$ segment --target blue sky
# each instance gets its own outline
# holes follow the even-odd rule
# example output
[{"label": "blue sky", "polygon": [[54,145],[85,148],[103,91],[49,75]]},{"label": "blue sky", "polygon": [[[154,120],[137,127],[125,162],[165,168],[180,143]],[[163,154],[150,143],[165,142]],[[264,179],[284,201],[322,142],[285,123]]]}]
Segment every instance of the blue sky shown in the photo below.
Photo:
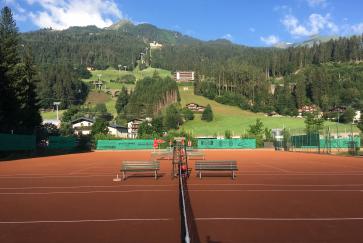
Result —
[{"label": "blue sky", "polygon": [[136,23],[150,23],[162,28],[175,30],[194,37],[205,40],[211,40],[221,38],[225,38],[237,43],[252,46],[269,46],[281,41],[293,43],[303,41],[313,35],[350,35],[363,33],[363,1],[358,0],[268,0],[178,0],[69,0],[0,0],[1,5],[7,4],[12,8],[19,28],[21,32],[47,27],[51,27],[55,29],[62,29],[73,26],[95,25],[99,27],[108,26],[121,19],[128,19]]}]

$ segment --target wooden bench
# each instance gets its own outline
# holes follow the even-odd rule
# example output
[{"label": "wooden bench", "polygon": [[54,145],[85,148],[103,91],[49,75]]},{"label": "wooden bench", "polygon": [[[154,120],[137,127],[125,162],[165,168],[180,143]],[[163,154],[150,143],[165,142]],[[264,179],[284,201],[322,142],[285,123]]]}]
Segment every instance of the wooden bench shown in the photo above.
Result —
[{"label": "wooden bench", "polygon": [[160,170],[160,163],[156,161],[123,161],[121,166],[122,178],[124,181],[126,178],[126,172],[140,172],[153,171],[155,179],[159,178],[158,177],[158,170]]},{"label": "wooden bench", "polygon": [[237,162],[233,160],[229,161],[225,160],[215,160],[211,161],[196,161],[195,165],[195,169],[198,175],[199,172],[199,177],[201,180],[202,176],[202,171],[231,171],[232,175],[232,179],[236,178],[235,177],[235,171],[238,171]]}]

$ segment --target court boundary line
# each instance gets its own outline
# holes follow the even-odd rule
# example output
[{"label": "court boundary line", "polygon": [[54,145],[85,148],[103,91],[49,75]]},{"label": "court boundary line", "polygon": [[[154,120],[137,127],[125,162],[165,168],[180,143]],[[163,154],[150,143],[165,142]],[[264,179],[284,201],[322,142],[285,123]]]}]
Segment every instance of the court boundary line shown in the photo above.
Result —
[{"label": "court boundary line", "polygon": [[[316,184],[252,184],[245,183],[233,184],[196,184],[190,183],[192,184],[188,184],[188,186],[255,186],[272,187],[276,186],[277,187],[285,187],[283,186],[290,187],[295,187],[293,186],[300,187],[349,187],[356,187],[363,186],[363,184],[320,184],[322,185]],[[1,191],[1,187],[0,189]]]},{"label": "court boundary line", "polygon": [[227,190],[219,189],[190,189],[187,191],[192,192],[361,192],[362,194],[363,190],[363,189],[358,190],[346,189],[347,190],[339,189],[330,190],[328,189],[303,189],[299,190],[285,189],[225,189]]},{"label": "court boundary line", "polygon": [[83,186],[53,186],[45,187],[47,186],[31,187],[13,187],[15,188],[8,187],[4,188],[0,188],[0,190],[20,190],[47,189],[73,189],[92,188],[108,188],[127,187],[167,187],[176,186],[176,184],[159,185],[155,184],[156,185],[151,185],[147,184],[143,185],[130,184],[130,185],[121,184],[119,185],[107,185],[103,186],[99,185]]},{"label": "court boundary line", "polygon": [[71,220],[41,220],[21,221],[0,221],[0,224],[32,224],[51,223],[83,223],[102,222],[111,222],[130,221],[170,221],[175,220],[172,218],[118,218],[114,219],[91,219]]},{"label": "court boundary line", "polygon": [[50,192],[0,192],[0,195],[43,195],[62,194],[88,194],[107,193],[129,193],[148,192],[175,192],[175,190],[128,190],[120,191],[122,190],[118,191],[70,191]]},{"label": "court boundary line", "polygon": [[198,217],[194,219],[197,221],[359,221],[363,220],[363,217],[344,217],[338,218],[340,217],[314,218],[274,218],[254,217],[237,217],[233,218],[225,217],[227,218],[221,217]]},{"label": "court boundary line", "polygon": [[276,166],[270,165],[266,165],[266,164],[254,161],[251,163],[253,163],[259,166],[270,168],[274,169],[281,172],[290,173],[294,173],[294,171],[284,169]]}]

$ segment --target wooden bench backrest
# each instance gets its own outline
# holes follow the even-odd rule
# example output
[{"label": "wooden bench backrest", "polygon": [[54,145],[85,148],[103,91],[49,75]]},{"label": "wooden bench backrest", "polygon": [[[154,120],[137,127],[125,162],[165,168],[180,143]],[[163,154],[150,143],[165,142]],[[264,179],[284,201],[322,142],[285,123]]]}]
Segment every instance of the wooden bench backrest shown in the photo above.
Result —
[{"label": "wooden bench backrest", "polygon": [[122,164],[122,168],[132,168],[149,169],[159,169],[160,165],[160,162],[156,161],[123,161]]},{"label": "wooden bench backrest", "polygon": [[215,161],[208,160],[210,161],[196,161],[196,169],[212,168],[231,169],[237,169],[237,162],[233,160],[218,160],[220,161],[214,160]]}]

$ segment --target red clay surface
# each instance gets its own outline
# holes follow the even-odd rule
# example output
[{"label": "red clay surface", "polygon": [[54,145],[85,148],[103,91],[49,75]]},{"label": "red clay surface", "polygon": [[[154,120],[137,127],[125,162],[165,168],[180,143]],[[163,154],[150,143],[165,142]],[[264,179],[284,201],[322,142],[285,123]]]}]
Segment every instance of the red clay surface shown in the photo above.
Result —
[{"label": "red clay surface", "polygon": [[[161,178],[154,180],[152,176],[133,176],[123,182],[112,182],[122,160],[139,160],[150,159],[150,151],[132,152],[99,152],[0,162],[0,242],[170,242],[180,242],[180,224],[178,190],[178,180],[171,180],[171,165],[169,161],[161,161]],[[206,151],[206,159],[214,160],[223,159],[233,159],[238,161],[239,170],[236,180],[231,180],[228,173],[211,174],[201,179],[197,178],[194,171],[188,182],[189,192],[199,238],[201,242],[329,242],[363,242],[363,159],[322,155],[268,151],[220,151]]]}]

